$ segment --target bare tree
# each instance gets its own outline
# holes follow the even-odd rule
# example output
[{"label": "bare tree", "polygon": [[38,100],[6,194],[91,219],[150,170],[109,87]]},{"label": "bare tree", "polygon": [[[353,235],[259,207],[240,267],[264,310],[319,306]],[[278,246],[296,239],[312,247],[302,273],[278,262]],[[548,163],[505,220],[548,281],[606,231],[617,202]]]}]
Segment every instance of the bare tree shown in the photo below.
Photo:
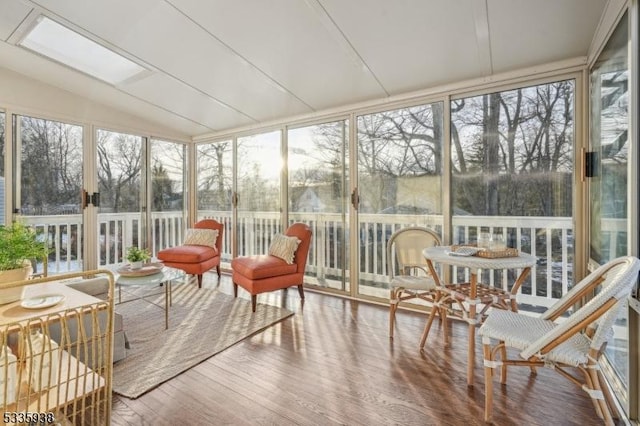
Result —
[{"label": "bare tree", "polygon": [[97,147],[98,163],[98,178],[100,186],[102,209],[110,209],[114,212],[125,211],[140,211],[141,187],[142,147],[142,138],[130,135],[103,131],[99,131]]},{"label": "bare tree", "polygon": [[[452,132],[455,206],[474,214],[562,216],[571,215],[570,180],[573,163],[573,81],[562,81],[543,85],[480,96],[452,102]],[[553,197],[549,194],[560,194]]]},{"label": "bare tree", "polygon": [[198,145],[197,150],[197,173],[198,209],[210,209],[223,210],[230,209],[231,203],[230,197],[232,186],[232,148],[230,141]]},{"label": "bare tree", "polygon": [[27,117],[20,117],[21,151],[20,161],[21,181],[21,205],[23,214],[55,214],[64,212],[69,214],[69,210],[78,209],[82,184],[82,127],[53,121]]},{"label": "bare tree", "polygon": [[181,143],[163,141],[155,139],[151,141],[151,194],[153,202],[152,211],[179,211],[184,208],[185,190],[186,146]]},{"label": "bare tree", "polygon": [[[361,211],[376,212],[397,204],[397,177],[440,175],[442,171],[442,104],[436,103],[365,115],[357,117],[358,138],[357,147],[358,152],[359,188],[362,202]],[[343,126],[332,123],[326,126],[319,126],[314,139],[317,155],[322,155],[329,169],[342,171],[341,167],[345,160],[346,141]],[[341,174],[334,173],[336,178],[342,179]]]}]

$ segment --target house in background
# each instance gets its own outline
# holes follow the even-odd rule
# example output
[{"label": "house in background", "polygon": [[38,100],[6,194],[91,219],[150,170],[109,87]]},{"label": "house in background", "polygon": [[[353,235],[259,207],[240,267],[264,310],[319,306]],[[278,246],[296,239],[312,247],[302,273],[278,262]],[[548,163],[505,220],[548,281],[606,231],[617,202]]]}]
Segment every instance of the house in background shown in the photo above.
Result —
[{"label": "house in background", "polygon": [[[0,132],[1,222],[22,219],[47,236],[52,249],[49,272],[88,269],[121,261],[126,247],[145,244],[154,252],[181,242],[185,226],[207,216],[226,223],[223,267],[235,256],[266,250],[270,235],[297,219],[313,226],[314,242],[307,268],[307,285],[319,291],[383,303],[388,301],[385,245],[392,232],[404,226],[423,225],[437,230],[445,243],[474,242],[481,231],[504,234],[509,244],[540,259],[518,298],[525,311],[549,306],[595,266],[622,254],[638,255],[638,82],[638,0],[580,0],[521,2],[490,0],[388,2],[380,0],[273,2],[114,1],[46,0],[3,0],[0,6]],[[640,418],[639,340],[637,299],[616,325],[616,338],[607,350],[606,375],[629,419]],[[510,278],[497,274],[486,278],[498,286]]]}]

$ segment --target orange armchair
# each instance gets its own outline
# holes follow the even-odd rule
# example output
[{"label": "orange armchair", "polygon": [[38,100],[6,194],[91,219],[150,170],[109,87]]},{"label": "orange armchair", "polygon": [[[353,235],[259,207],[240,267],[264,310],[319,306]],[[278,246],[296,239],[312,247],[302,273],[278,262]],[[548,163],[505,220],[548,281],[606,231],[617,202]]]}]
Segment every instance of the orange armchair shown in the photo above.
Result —
[{"label": "orange armchair", "polygon": [[293,256],[293,260],[290,264],[284,259],[271,254],[238,257],[232,260],[231,264],[232,270],[232,279],[234,287],[234,296],[237,297],[238,286],[242,287],[251,294],[252,309],[254,313],[256,309],[257,294],[297,286],[301,299],[304,300],[303,281],[307,258],[310,246],[312,231],[305,223],[294,223],[284,232],[287,237],[296,237],[300,241]]},{"label": "orange armchair", "polygon": [[220,264],[224,225],[212,219],[206,219],[198,222],[194,225],[194,229],[206,229],[217,230],[218,234],[215,243],[215,248],[208,245],[190,244],[185,244],[178,246],[164,249],[158,252],[157,257],[167,266],[184,270],[188,274],[197,275],[199,288],[202,288],[202,274],[216,266],[218,278],[220,278]]}]

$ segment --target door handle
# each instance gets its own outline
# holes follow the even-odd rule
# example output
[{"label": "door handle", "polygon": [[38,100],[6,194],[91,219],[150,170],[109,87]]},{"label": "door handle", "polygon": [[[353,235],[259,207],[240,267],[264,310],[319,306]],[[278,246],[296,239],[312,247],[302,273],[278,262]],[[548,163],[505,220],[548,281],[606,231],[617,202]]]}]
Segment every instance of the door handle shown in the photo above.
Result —
[{"label": "door handle", "polygon": [[90,204],[94,205],[95,207],[99,207],[100,205],[100,196],[99,192],[92,193],[90,194],[84,189],[83,188],[81,192],[81,196],[82,210],[84,210]]},{"label": "door handle", "polygon": [[358,210],[360,200],[358,192],[358,188],[357,187],[352,191],[351,196],[351,203],[354,209],[357,210]]}]

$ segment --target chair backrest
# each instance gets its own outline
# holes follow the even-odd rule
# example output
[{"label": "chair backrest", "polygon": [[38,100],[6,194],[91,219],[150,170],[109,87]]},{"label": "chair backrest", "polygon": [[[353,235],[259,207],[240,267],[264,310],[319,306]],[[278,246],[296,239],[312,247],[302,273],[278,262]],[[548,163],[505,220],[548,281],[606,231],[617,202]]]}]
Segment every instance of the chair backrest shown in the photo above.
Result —
[{"label": "chair backrest", "polygon": [[418,227],[414,226],[401,229],[392,234],[387,244],[387,274],[392,278],[396,275],[401,275],[408,274],[408,270],[417,267],[426,271],[426,261],[422,253],[424,248],[441,245],[441,240],[437,233],[430,229],[425,227]]},{"label": "chair backrest", "polygon": [[522,352],[521,356],[526,358],[535,354],[555,339],[562,340],[565,334],[579,326],[586,328],[591,336],[590,348],[598,350],[613,336],[613,325],[621,310],[624,306],[624,299],[630,295],[636,283],[640,269],[640,261],[637,257],[627,256],[614,259],[599,267],[573,287],[570,291],[544,313],[540,318],[554,320],[571,306],[594,291],[598,293],[584,305],[574,312],[557,327]]},{"label": "chair backrest", "polygon": [[194,228],[205,229],[218,230],[218,234],[217,239],[215,244],[218,252],[220,255],[222,252],[222,244],[223,240],[224,224],[218,222],[218,221],[211,219],[203,219],[194,224]]},{"label": "chair backrest", "polygon": [[304,273],[308,256],[312,234],[311,228],[304,223],[294,223],[285,231],[285,235],[290,236],[295,236],[301,241],[295,253],[294,261],[297,265],[297,273]]}]

